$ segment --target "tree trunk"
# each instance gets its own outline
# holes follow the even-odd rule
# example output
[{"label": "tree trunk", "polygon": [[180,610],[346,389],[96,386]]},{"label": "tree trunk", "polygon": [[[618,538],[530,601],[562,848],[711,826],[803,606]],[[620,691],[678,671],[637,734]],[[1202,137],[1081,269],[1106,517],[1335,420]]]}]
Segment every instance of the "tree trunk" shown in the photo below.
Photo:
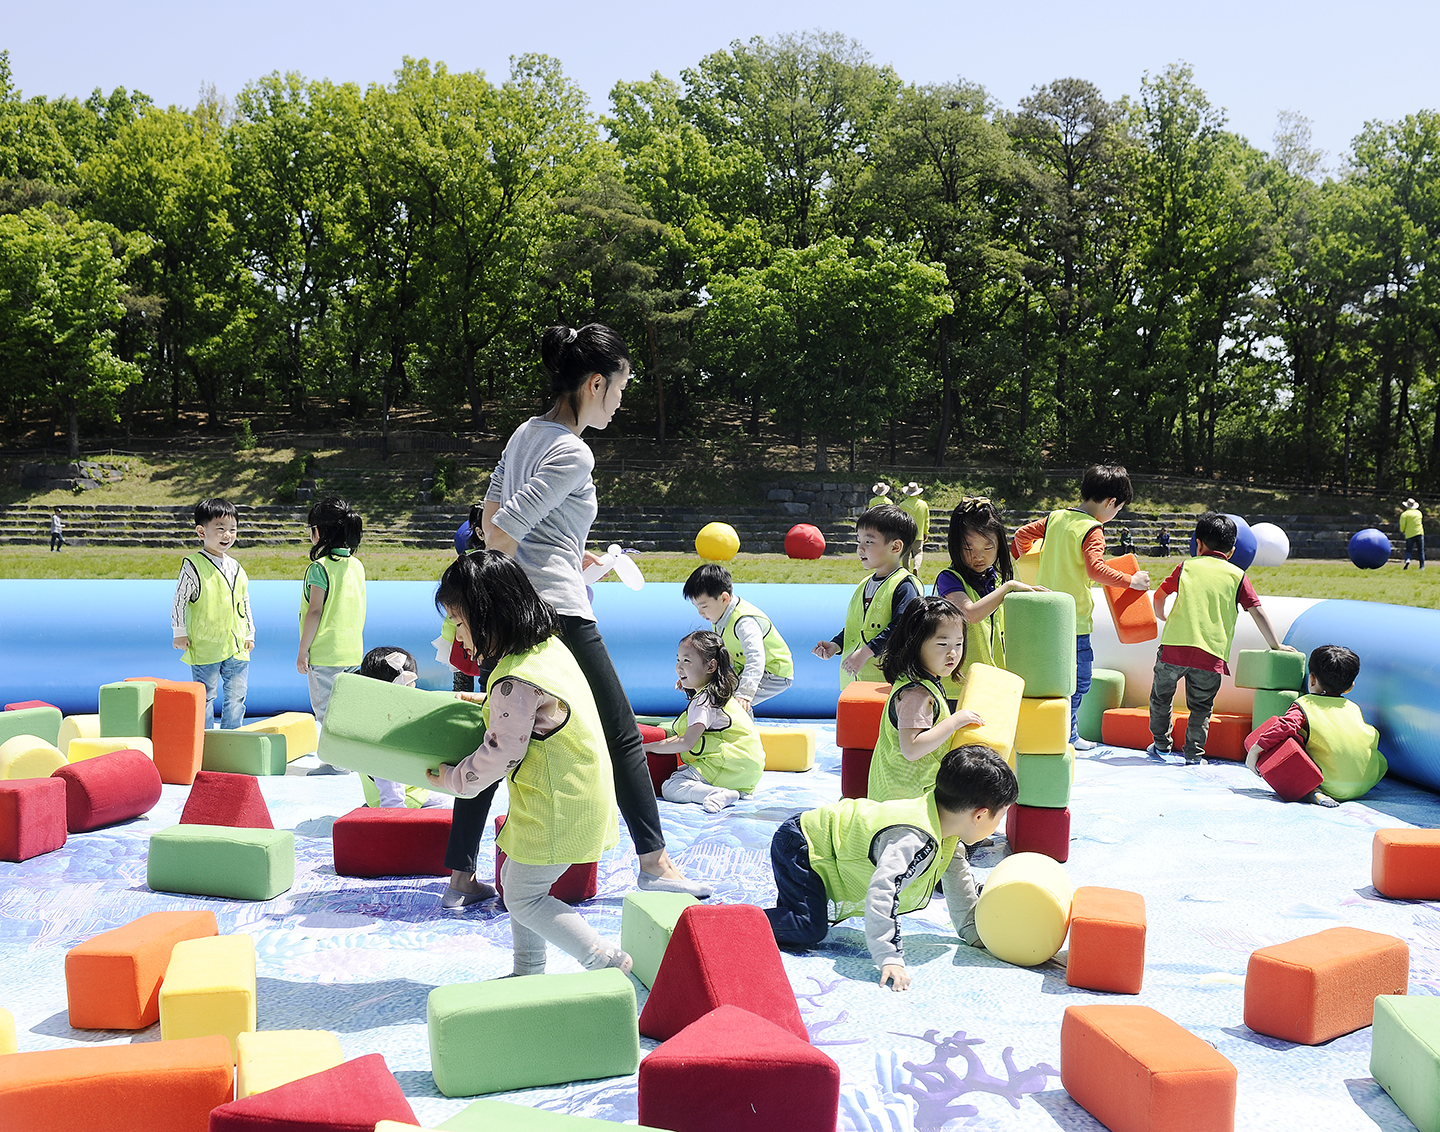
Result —
[{"label": "tree trunk", "polygon": [[70,460],[76,460],[80,456],[78,422],[78,410],[73,401],[68,407],[68,452]]},{"label": "tree trunk", "polygon": [[477,374],[475,351],[467,348],[465,355],[462,374],[470,404],[471,428],[476,431],[483,431],[485,426],[483,403],[481,399]]},{"label": "tree trunk", "polygon": [[[941,318],[940,331],[940,361],[942,381],[941,406],[941,420],[934,461],[935,468],[944,467],[948,440],[952,424],[951,372],[949,354],[950,315],[946,315]],[[892,466],[894,458],[892,445]]]},{"label": "tree trunk", "polygon": [[816,457],[815,472],[824,473],[830,471],[825,432],[817,430],[816,437]]}]

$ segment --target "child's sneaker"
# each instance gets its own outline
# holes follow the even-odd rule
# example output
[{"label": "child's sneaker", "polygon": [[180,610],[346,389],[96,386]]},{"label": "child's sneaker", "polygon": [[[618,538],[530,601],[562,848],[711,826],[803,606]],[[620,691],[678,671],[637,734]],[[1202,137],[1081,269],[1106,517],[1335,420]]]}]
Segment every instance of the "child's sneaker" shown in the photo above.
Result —
[{"label": "child's sneaker", "polygon": [[1171,749],[1166,749],[1162,750],[1157,748],[1156,744],[1152,742],[1147,748],[1145,753],[1149,757],[1158,759],[1163,762],[1174,753]]},{"label": "child's sneaker", "polygon": [[1197,765],[1203,763],[1203,758],[1198,755],[1192,755],[1188,754],[1184,756],[1184,761],[1185,765]]},{"label": "child's sneaker", "polygon": [[599,970],[609,968],[617,968],[624,974],[629,975],[634,964],[632,958],[628,953],[617,947],[613,948],[602,947],[594,950],[583,965],[588,970]]},{"label": "child's sneaker", "polygon": [[1308,797],[1307,801],[1325,808],[1338,808],[1340,804],[1338,801],[1325,794],[1321,790],[1316,790]]},{"label": "child's sneaker", "polygon": [[1072,745],[1076,751],[1086,751],[1094,749],[1099,745],[1097,742],[1086,739],[1081,736],[1074,741]]}]

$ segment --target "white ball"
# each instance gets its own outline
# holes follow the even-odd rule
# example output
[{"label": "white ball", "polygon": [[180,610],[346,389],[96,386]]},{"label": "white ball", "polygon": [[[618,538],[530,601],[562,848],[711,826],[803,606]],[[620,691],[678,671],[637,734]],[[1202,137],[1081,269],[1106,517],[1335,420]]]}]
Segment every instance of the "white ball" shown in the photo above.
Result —
[{"label": "white ball", "polygon": [[1278,566],[1284,563],[1288,557],[1290,547],[1288,538],[1284,531],[1273,523],[1262,523],[1252,524],[1252,530],[1257,540],[1257,550],[1252,565],[1260,567]]}]

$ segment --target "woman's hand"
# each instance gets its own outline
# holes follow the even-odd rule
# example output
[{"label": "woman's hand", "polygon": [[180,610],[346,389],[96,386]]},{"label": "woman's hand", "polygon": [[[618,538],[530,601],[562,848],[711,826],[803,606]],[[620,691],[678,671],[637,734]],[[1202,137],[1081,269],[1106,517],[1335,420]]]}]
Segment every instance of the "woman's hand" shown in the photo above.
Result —
[{"label": "woman's hand", "polygon": [[583,553],[581,566],[582,572],[591,566],[598,564],[601,560],[601,556],[586,548]]}]

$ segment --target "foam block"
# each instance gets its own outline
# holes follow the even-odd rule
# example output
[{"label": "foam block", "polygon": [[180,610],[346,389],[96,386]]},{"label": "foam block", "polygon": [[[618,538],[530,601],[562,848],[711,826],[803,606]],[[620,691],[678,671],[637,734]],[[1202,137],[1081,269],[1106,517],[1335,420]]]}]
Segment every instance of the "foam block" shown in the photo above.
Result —
[{"label": "foam block", "polygon": [[0,1057],[17,1052],[18,1046],[16,1028],[13,1014],[8,1010],[0,1007]]},{"label": "foam block", "polygon": [[1144,898],[1140,894],[1119,889],[1083,886],[1075,890],[1071,909],[1066,980],[1068,985],[1093,990],[1137,995],[1142,989],[1145,959],[1146,919]]},{"label": "foam block", "polygon": [[840,1068],[827,1054],[766,1019],[725,1004],[703,1016],[650,1053],[640,1064],[638,1083],[640,1122],[683,1132],[732,1132],[736,1130],[803,1132],[833,1132],[838,1122]]},{"label": "foam block", "polygon": [[162,1041],[220,1034],[230,1043],[233,1060],[236,1035],[256,1029],[256,985],[254,940],[247,934],[209,936],[176,941],[159,993],[159,1016]]},{"label": "foam block", "polygon": [[388,1068],[383,1055],[377,1053],[364,1056],[216,1107],[209,1117],[208,1132],[369,1132],[380,1120],[414,1122],[416,1118],[400,1086]]},{"label": "foam block", "polygon": [[59,746],[59,736],[62,723],[61,713],[57,708],[33,700],[29,705],[8,707],[0,715],[0,742],[22,735],[29,735],[42,739],[53,746]]},{"label": "foam block", "polygon": [[[598,862],[583,862],[571,865],[551,887],[549,891],[550,895],[566,903],[577,904],[593,898],[598,890]],[[503,908],[503,886],[501,882],[501,868],[507,857],[497,843],[495,853],[495,886]],[[495,828],[497,839],[505,821],[505,814],[495,817]]]},{"label": "foam block", "polygon": [[870,767],[873,760],[873,750],[866,748],[842,748],[841,773],[841,798],[863,798],[868,796],[868,783]]},{"label": "foam block", "polygon": [[836,712],[836,745],[842,748],[850,747],[874,751],[878,738],[881,721],[891,688],[889,684],[864,681],[852,681],[840,692]]},{"label": "foam block", "polygon": [[1063,698],[1027,698],[1021,701],[1014,746],[1017,754],[1044,755],[1063,755],[1068,748],[1070,728],[1070,700]]},{"label": "foam block", "polygon": [[[1108,745],[1144,750],[1152,741],[1148,707],[1108,709],[1103,713],[1102,730],[1103,741]],[[1244,739],[1249,732],[1250,717],[1235,713],[1212,712],[1205,750],[1206,757],[1242,761],[1245,757]],[[1175,709],[1172,713],[1171,748],[1178,753],[1183,749],[1189,714],[1185,709]]]},{"label": "foam block", "polygon": [[108,737],[135,736],[151,737],[155,685],[146,681],[127,681],[100,685],[98,698],[101,736]]},{"label": "foam block", "polygon": [[647,768],[656,797],[661,797],[661,788],[664,782],[679,768],[681,760],[678,754],[663,754],[646,752]]},{"label": "foam block", "polygon": [[[482,1099],[473,1102],[460,1112],[435,1126],[434,1132],[599,1132],[604,1129],[614,1132],[616,1125],[611,1121],[581,1117],[497,1100]],[[416,1132],[416,1126],[388,1121],[381,1121],[375,1125],[375,1132]],[[641,1132],[659,1132],[641,1124]]]},{"label": "foam block", "polygon": [[526,976],[438,987],[428,995],[427,1015],[432,1071],[437,1088],[446,1096],[469,1096],[634,1073],[639,1063],[639,1040],[635,1022],[636,1000],[632,982],[616,968],[570,974]]},{"label": "foam block", "polygon": [[229,1100],[233,1089],[233,1067],[227,1042],[218,1035],[184,1040],[75,1047],[15,1054],[0,1058],[0,1117],[6,1129],[52,1132],[115,1132],[143,1127],[146,1132],[205,1132],[211,1110]]},{"label": "foam block", "polygon": [[343,876],[377,877],[382,876],[449,876],[451,871],[443,862],[451,827],[452,812],[447,808],[412,809],[359,807],[335,821],[331,827],[335,872]]},{"label": "foam block", "polygon": [[318,729],[313,714],[301,712],[287,712],[279,715],[244,725],[236,730],[282,735],[285,739],[287,761],[291,762],[316,751],[318,743]]},{"label": "foam block", "polygon": [[816,733],[813,727],[796,726],[792,727],[763,727],[757,728],[765,754],[765,771],[803,772],[812,769],[815,763]]},{"label": "foam block", "polygon": [[338,1038],[332,1032],[319,1030],[277,1030],[269,1031],[239,1032],[236,1036],[236,1099],[241,1099],[341,1065],[345,1060]]},{"label": "foam block", "polygon": [[76,1029],[140,1030],[159,1020],[159,991],[175,945],[181,941],[218,935],[218,928],[213,911],[169,911],[147,914],[123,926],[92,937],[66,952],[65,969],[69,1024]]},{"label": "foam block", "polygon": [[1440,1128],[1440,999],[1435,996],[1397,996],[1381,995],[1375,1000],[1370,1073],[1420,1132],[1437,1132]]},{"label": "foam block", "polygon": [[47,778],[65,764],[65,758],[58,748],[38,737],[27,735],[17,735],[0,744],[0,780],[12,781],[36,778]]},{"label": "foam block", "polygon": [[3,710],[8,711],[20,710],[30,708],[53,708],[58,711],[59,709],[54,705],[42,700],[27,700],[4,705]]},{"label": "foam block", "polygon": [[[976,662],[969,668],[958,708],[977,712],[984,720],[984,724],[967,726],[956,731],[952,746],[956,747],[968,744],[980,744],[989,747],[1007,759],[1015,743],[1021,705],[1026,689],[1026,682],[1013,672]],[[1010,596],[1030,596],[1023,593]]]},{"label": "foam block", "polygon": [[96,758],[122,750],[138,751],[148,758],[153,758],[152,740],[143,736],[136,735],[123,737],[77,737],[70,742],[65,752],[67,760],[72,764]]},{"label": "foam block", "polygon": [[66,841],[66,791],[64,783],[56,779],[45,777],[0,782],[0,860],[18,863],[63,847]]},{"label": "foam block", "polygon": [[1015,577],[1029,586],[1037,584],[1039,565],[1043,543],[1043,539],[1033,544],[1027,552],[1014,558],[1013,562]]},{"label": "foam block", "polygon": [[85,832],[144,815],[157,804],[162,794],[161,780],[152,760],[143,751],[121,750],[91,759],[69,764],[54,771],[52,777],[63,780],[66,790],[66,820],[69,833]]},{"label": "foam block", "polygon": [[1299,801],[1314,792],[1323,781],[1323,773],[1293,737],[1260,758],[1257,763],[1257,769],[1261,776],[1284,801]]},{"label": "foam block", "polygon": [[1306,656],[1302,653],[1286,650],[1259,649],[1255,650],[1240,650],[1234,672],[1234,682],[1237,687],[1258,689],[1303,691],[1306,687]]},{"label": "foam block", "polygon": [[1122,707],[1125,690],[1125,675],[1120,671],[1101,668],[1093,668],[1091,686],[1081,700],[1077,718],[1077,730],[1081,737],[1093,742],[1100,742],[1102,738],[1102,721],[1105,710]]},{"label": "foam block", "polygon": [[293,886],[295,865],[294,834],[288,830],[245,829],[210,825],[177,825],[151,835],[147,866],[147,885],[153,890],[247,900],[269,900]]},{"label": "foam block", "polygon": [[1255,691],[1251,716],[1251,730],[1256,730],[1271,719],[1285,714],[1300,694],[1294,691],[1261,689]]},{"label": "foam block", "polygon": [[454,765],[474,752],[483,740],[484,728],[480,704],[458,699],[450,692],[428,691],[377,681],[351,673],[341,673],[336,680],[319,745],[319,757],[328,764],[435,791],[426,778],[426,773],[446,763]]},{"label": "foam block", "polygon": [[1399,938],[1345,926],[1333,928],[1295,940],[1257,950],[1250,956],[1245,983],[1244,1022],[1254,1032],[1312,1046],[1372,1024],[1375,996],[1408,993],[1409,947]]},{"label": "foam block", "polygon": [[201,768],[205,727],[205,687],[199,682],[156,682],[152,726],[155,762],[164,783],[190,785]]},{"label": "foam block", "polygon": [[1070,697],[1076,689],[1076,667],[1075,644],[1076,628],[1074,599],[1069,594],[1048,591],[1014,593],[1005,598],[1005,659],[1008,670],[1024,679],[1025,695],[1033,697]]},{"label": "foam block", "polygon": [[287,764],[287,746],[285,736],[277,733],[248,732],[237,730],[207,729],[202,739],[202,768],[207,771],[256,775],[284,775]]},{"label": "foam block", "polygon": [[1069,803],[1074,770],[1074,751],[1068,751],[1062,755],[1018,755],[1015,768],[1019,785],[1019,805],[1065,810]]},{"label": "foam block", "polygon": [[66,715],[62,721],[54,745],[68,755],[69,743],[76,738],[100,738],[100,718],[98,714]]},{"label": "foam block", "polygon": [[[1144,642],[1157,639],[1158,627],[1149,591],[1129,588],[1107,586],[1101,587],[1110,610],[1119,641],[1123,644]],[[1129,576],[1139,572],[1140,566],[1134,554],[1125,554],[1105,561],[1107,565]]]},{"label": "foam block", "polygon": [[1390,828],[1377,830],[1372,841],[1372,883],[1380,895],[1393,899],[1440,900],[1440,830],[1431,829]]},{"label": "foam block", "polygon": [[1070,1096],[1112,1132],[1234,1132],[1237,1069],[1210,1044],[1148,1006],[1108,1004],[1066,1007],[1061,1028],[1061,1083]]},{"label": "foam block", "polygon": [[663,1042],[720,1005],[733,1005],[764,1017],[804,1040],[809,1040],[766,915],[754,905],[689,906],[681,913],[639,1021],[639,1032]]},{"label": "foam block", "polygon": [[1018,853],[1004,859],[990,872],[976,908],[976,928],[986,949],[999,958],[1020,966],[1034,966],[1052,958],[1063,944],[1068,927],[1074,888],[1063,868],[1051,857],[1036,853]]},{"label": "foam block", "polygon": [[1024,806],[1017,804],[1008,808],[1006,818],[1006,837],[1013,853],[1040,853],[1062,863],[1069,859],[1071,816],[1068,808],[1058,809]]},{"label": "foam block", "polygon": [[621,946],[633,959],[632,973],[648,988],[652,987],[679,917],[686,909],[699,903],[695,897],[682,893],[636,891],[626,893],[623,902],[621,938]]},{"label": "foam block", "polygon": [[201,771],[196,774],[180,818],[180,824],[240,827],[273,830],[273,821],[256,778],[250,775],[208,771]]}]

